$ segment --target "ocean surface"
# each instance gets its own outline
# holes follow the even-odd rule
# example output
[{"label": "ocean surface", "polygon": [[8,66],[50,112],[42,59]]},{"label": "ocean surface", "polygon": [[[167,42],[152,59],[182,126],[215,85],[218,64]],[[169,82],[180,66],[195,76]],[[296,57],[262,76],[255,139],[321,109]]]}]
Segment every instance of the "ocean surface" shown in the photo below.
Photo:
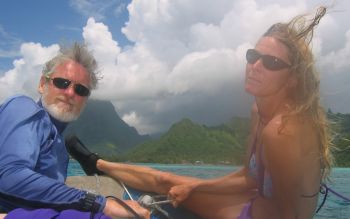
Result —
[{"label": "ocean surface", "polygon": [[[198,177],[203,178],[211,178],[215,177],[222,176],[238,168],[238,167],[227,166],[205,165],[188,165],[154,164],[139,164],[152,167],[160,170],[172,172],[178,174]],[[321,210],[316,214],[315,219],[350,219],[350,203],[335,195],[329,192],[326,200]],[[350,199],[350,168],[334,168],[331,176],[332,182],[327,184],[329,187],[340,194]],[[72,160],[69,164],[68,173],[69,176],[80,175],[85,175],[79,164],[76,161]],[[323,198],[322,193],[319,198],[319,203],[321,203]]]}]

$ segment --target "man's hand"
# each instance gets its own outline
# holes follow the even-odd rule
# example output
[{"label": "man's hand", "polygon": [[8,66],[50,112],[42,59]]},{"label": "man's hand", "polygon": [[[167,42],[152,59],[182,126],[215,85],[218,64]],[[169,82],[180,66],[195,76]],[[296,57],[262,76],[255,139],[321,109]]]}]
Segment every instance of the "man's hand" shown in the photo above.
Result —
[{"label": "man's hand", "polygon": [[[132,218],[135,217],[132,213],[125,209],[125,208],[115,201],[111,199],[107,199],[106,205],[103,211],[104,214],[113,218],[118,217],[128,218]],[[136,201],[128,200],[124,200],[125,203],[130,207],[141,217],[145,219],[150,219],[150,211],[140,206]]]}]

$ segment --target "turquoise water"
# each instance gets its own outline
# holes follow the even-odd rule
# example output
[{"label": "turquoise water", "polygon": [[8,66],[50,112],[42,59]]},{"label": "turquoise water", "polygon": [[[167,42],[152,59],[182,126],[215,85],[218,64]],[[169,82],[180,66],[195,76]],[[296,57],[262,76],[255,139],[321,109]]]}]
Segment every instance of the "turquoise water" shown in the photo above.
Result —
[{"label": "turquoise water", "polygon": [[[225,166],[199,165],[179,165],[157,164],[141,164],[165,171],[173,172],[177,174],[200,177],[201,178],[211,178],[221,176],[226,174],[238,168],[237,167]],[[328,197],[323,207],[320,211],[314,218],[317,219],[327,219],[331,218],[340,219],[350,219],[350,203],[342,200],[333,194],[329,193]],[[350,198],[350,168],[334,168],[331,176],[332,182],[327,185],[342,195]],[[68,174],[69,176],[76,175],[85,175],[78,163],[73,160],[69,163]],[[320,197],[320,203],[323,197],[322,194]]]}]

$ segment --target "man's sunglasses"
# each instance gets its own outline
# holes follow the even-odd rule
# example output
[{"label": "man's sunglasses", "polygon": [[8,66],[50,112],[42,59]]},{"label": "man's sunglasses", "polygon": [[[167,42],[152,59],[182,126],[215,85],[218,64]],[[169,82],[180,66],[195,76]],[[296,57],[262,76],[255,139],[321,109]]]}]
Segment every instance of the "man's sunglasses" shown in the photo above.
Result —
[{"label": "man's sunglasses", "polygon": [[269,70],[274,71],[281,70],[285,68],[290,68],[291,66],[282,60],[276,57],[269,55],[265,55],[261,54],[257,51],[254,49],[248,49],[246,53],[246,59],[249,64],[255,64],[260,58],[262,61],[262,63],[265,68]]},{"label": "man's sunglasses", "polygon": [[54,78],[48,77],[50,76],[45,76],[47,80],[52,80],[53,84],[56,88],[62,89],[66,89],[73,83],[74,92],[78,95],[84,97],[89,96],[90,94],[90,89],[83,85],[78,83],[75,83],[67,79],[58,77]]}]

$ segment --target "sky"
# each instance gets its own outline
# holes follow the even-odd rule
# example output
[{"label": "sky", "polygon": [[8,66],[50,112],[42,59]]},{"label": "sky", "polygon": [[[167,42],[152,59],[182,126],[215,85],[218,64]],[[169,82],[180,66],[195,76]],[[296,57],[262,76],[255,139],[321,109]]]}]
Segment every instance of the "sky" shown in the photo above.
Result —
[{"label": "sky", "polygon": [[13,95],[22,94],[38,99],[37,87],[43,64],[58,53],[60,45],[77,41],[86,43],[98,61],[100,72],[103,77],[100,81],[97,89],[93,91],[91,98],[111,101],[120,117],[131,126],[135,127],[140,134],[151,134],[165,131],[174,123],[184,118],[188,118],[197,123],[211,126],[221,124],[228,121],[235,116],[249,116],[250,108],[253,98],[246,94],[243,88],[246,50],[253,47],[261,35],[274,23],[288,21],[296,15],[314,12],[317,6],[324,5],[331,6],[315,31],[312,47],[321,80],[321,101],[324,107],[340,113],[350,113],[350,1],[344,0],[317,0],[173,0],[62,0],[58,1],[36,0],[0,0],[0,102]]}]

